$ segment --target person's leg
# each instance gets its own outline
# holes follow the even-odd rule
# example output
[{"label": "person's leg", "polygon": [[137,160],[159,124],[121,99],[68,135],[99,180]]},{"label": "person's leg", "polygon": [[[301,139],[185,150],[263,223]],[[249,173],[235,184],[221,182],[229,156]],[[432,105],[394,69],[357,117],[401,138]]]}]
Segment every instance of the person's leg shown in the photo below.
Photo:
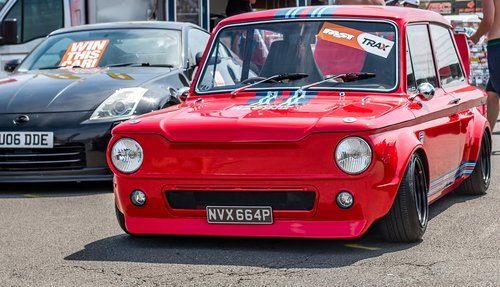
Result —
[{"label": "person's leg", "polygon": [[495,124],[498,118],[499,112],[499,106],[500,102],[499,99],[499,95],[496,93],[491,91],[487,91],[488,96],[487,103],[487,118],[490,124],[490,125],[492,132],[493,132]]}]

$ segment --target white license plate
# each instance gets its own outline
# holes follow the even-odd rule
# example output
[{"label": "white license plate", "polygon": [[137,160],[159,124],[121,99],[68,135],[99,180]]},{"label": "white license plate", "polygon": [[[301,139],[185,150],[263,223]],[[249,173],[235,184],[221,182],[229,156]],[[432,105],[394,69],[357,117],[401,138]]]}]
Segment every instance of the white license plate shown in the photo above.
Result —
[{"label": "white license plate", "polygon": [[0,132],[0,148],[53,148],[53,132]]},{"label": "white license plate", "polygon": [[208,223],[229,224],[272,224],[273,222],[272,207],[250,207],[240,206],[236,207],[226,206],[207,206],[206,209],[207,213],[207,217]]}]

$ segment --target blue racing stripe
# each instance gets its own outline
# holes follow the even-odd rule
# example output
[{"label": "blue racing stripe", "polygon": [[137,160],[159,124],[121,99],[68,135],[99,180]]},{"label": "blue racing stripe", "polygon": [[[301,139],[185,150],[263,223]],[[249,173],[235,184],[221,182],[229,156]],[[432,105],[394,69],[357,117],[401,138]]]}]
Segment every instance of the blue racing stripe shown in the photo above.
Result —
[{"label": "blue racing stripe", "polygon": [[299,95],[298,91],[293,91],[295,92],[291,92],[289,96],[283,99],[280,105],[287,106],[300,106],[306,104],[312,100],[313,99],[317,97],[318,93],[317,91],[305,91],[303,95]]},{"label": "blue racing stripe", "polygon": [[[310,8],[304,7],[296,7],[294,8],[284,9],[277,12],[277,13],[274,18],[282,18],[289,19],[301,17],[301,13]],[[305,16],[306,17],[310,17],[315,18],[325,16],[329,16],[333,15],[336,9],[336,7],[332,6],[322,6],[324,7],[319,7],[311,9]]]}]

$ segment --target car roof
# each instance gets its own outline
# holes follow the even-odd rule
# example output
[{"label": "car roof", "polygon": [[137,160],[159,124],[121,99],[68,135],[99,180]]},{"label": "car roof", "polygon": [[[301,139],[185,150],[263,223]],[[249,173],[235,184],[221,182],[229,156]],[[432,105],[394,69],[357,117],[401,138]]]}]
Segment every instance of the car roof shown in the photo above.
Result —
[{"label": "car roof", "polygon": [[246,13],[226,18],[220,22],[220,25],[236,22],[242,22],[268,20],[281,19],[314,19],[326,17],[340,17],[366,19],[387,19],[404,24],[414,22],[437,22],[447,26],[451,26],[445,18],[439,14],[428,10],[412,8],[387,6],[343,5],[331,5],[329,6],[321,6],[299,7],[286,8],[269,10],[252,13]]},{"label": "car roof", "polygon": [[181,30],[186,27],[190,27],[197,28],[203,30],[203,29],[196,25],[191,23],[178,22],[158,21],[129,21],[127,22],[115,22],[105,23],[91,24],[83,25],[60,29],[53,31],[50,35],[62,34],[65,33],[81,31],[97,30],[116,29],[151,28],[156,29]]}]

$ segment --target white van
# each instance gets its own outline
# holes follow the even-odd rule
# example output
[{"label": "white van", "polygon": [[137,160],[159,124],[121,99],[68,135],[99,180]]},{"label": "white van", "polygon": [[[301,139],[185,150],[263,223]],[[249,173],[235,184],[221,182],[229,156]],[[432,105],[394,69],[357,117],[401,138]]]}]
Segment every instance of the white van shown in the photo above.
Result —
[{"label": "white van", "polygon": [[151,0],[0,0],[0,21],[1,25],[0,36],[0,78],[6,77],[4,66],[7,70],[16,66],[18,61],[23,58],[51,32],[60,28],[93,23],[140,20],[165,20],[165,1]]}]

